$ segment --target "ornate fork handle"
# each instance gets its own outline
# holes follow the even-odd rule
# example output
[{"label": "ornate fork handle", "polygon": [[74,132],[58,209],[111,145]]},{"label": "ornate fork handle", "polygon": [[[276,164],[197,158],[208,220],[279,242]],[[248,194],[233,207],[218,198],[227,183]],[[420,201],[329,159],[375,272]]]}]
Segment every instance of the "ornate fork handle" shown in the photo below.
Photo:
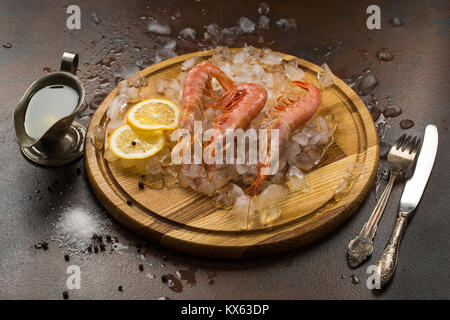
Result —
[{"label": "ornate fork handle", "polygon": [[398,260],[398,253],[400,244],[405,228],[407,224],[407,217],[401,213],[397,219],[395,226],[390,239],[377,262],[377,272],[380,277],[380,282],[382,286],[388,282],[392,276],[396,268]]},{"label": "ornate fork handle", "polygon": [[391,174],[390,179],[371,215],[369,219],[363,227],[359,235],[352,240],[350,242],[348,246],[348,257],[349,265],[353,268],[355,268],[363,262],[366,258],[372,254],[373,250],[373,238],[376,232],[379,221],[387,204],[393,185],[399,173],[392,171]]}]

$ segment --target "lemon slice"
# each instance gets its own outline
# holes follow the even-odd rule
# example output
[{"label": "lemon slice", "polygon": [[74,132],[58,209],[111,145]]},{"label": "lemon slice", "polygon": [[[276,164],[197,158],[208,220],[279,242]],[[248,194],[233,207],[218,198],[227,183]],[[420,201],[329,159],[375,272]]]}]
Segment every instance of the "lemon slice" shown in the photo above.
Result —
[{"label": "lemon slice", "polygon": [[165,136],[162,130],[150,131],[144,132],[132,129],[129,125],[125,124],[116,129],[111,135],[109,139],[109,146],[112,152],[121,159],[145,159],[159,152],[164,147],[165,141]]},{"label": "lemon slice", "polygon": [[178,128],[178,122],[180,110],[176,104],[168,100],[162,99],[150,99],[141,102],[134,106],[129,112],[127,118],[129,124],[134,127],[143,130],[170,130]]}]

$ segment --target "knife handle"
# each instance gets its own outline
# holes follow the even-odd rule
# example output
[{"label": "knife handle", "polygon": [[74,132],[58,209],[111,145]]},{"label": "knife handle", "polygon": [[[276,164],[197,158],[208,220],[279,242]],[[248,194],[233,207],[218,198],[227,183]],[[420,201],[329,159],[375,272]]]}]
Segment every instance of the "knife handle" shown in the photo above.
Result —
[{"label": "knife handle", "polygon": [[390,279],[393,275],[397,265],[398,259],[398,253],[400,244],[405,228],[407,224],[407,219],[404,215],[400,214],[397,219],[396,223],[390,238],[386,246],[377,262],[377,272],[380,277],[380,282],[383,287]]}]

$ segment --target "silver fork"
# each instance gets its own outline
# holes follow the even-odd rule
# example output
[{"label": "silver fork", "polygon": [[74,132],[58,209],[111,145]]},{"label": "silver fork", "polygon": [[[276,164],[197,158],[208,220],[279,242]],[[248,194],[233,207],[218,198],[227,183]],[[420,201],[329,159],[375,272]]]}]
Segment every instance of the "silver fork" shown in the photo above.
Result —
[{"label": "silver fork", "polygon": [[361,264],[366,258],[372,254],[373,250],[373,239],[377,229],[378,223],[382,215],[388,200],[395,181],[399,175],[408,176],[414,163],[420,143],[420,139],[415,136],[414,137],[404,134],[392,146],[388,155],[388,159],[390,166],[390,178],[388,183],[372,213],[369,219],[363,227],[359,235],[350,241],[348,245],[348,260],[350,267],[355,268]]}]

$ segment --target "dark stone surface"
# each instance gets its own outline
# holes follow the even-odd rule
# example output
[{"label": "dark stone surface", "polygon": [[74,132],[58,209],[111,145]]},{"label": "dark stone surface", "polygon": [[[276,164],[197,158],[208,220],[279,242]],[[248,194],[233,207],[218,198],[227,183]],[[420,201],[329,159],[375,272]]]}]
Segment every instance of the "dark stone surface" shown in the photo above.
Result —
[{"label": "dark stone surface", "polygon": [[[65,26],[67,1],[0,1],[0,42],[13,44],[9,49],[0,45],[0,178],[0,298],[62,299],[62,294],[66,289],[66,266],[74,264],[81,268],[81,290],[70,290],[70,299],[123,299],[150,299],[162,297],[207,299],[222,298],[244,299],[248,298],[301,299],[317,298],[382,299],[450,298],[449,257],[449,144],[448,123],[449,89],[449,4],[444,1],[379,1],[371,2],[309,1],[269,1],[271,29],[263,32],[264,42],[273,49],[298,56],[320,64],[326,61],[339,77],[352,79],[369,67],[380,81],[373,92],[381,106],[387,107],[387,96],[393,105],[401,106],[403,115],[416,123],[407,133],[421,135],[427,123],[434,123],[439,127],[440,147],[430,181],[402,243],[398,269],[389,286],[381,292],[373,292],[366,287],[366,268],[375,262],[386,242],[393,227],[402,184],[395,185],[375,240],[374,255],[358,269],[352,270],[346,265],[347,242],[357,234],[372,210],[386,182],[382,180],[377,191],[375,187],[355,215],[345,224],[319,241],[305,247],[281,255],[244,261],[219,261],[174,254],[147,242],[114,223],[92,194],[86,180],[82,160],[63,168],[43,168],[32,165],[23,158],[15,141],[11,115],[17,103],[30,83],[49,69],[56,70],[63,50],[80,53],[80,74],[92,98],[96,89],[87,79],[97,71],[91,67],[109,53],[102,36],[124,48],[120,59],[133,65],[137,57],[127,57],[136,45],[151,48],[156,38],[145,33],[146,21],[141,16],[156,18],[169,24],[176,33],[184,27],[193,27],[197,32],[197,37],[202,38],[205,25],[215,22],[222,27],[234,25],[242,15],[257,21],[257,1],[212,1],[108,1],[98,5],[95,1],[78,0],[82,15],[82,29],[69,31]],[[106,241],[106,252],[71,255],[69,263],[63,259],[68,250],[52,240],[56,233],[54,225],[65,208],[75,206],[91,212],[107,224],[105,233],[118,237],[120,242],[130,248],[110,253],[111,242]],[[369,4],[378,4],[381,9],[382,22],[381,30],[368,30],[365,25],[366,9]],[[398,118],[391,118],[383,140],[391,144],[402,132]],[[279,17],[296,19],[297,31],[279,31],[274,23]],[[391,62],[379,62],[374,54],[382,48],[388,48],[394,57]],[[245,42],[258,46],[258,34],[245,36],[232,45],[240,47]],[[179,42],[177,54],[198,50],[197,44]],[[35,249],[33,245],[49,238],[48,250]],[[404,26],[394,27],[389,24],[389,18],[400,18]],[[91,110],[87,109],[80,120],[87,125]],[[108,92],[115,83],[103,83],[104,91]],[[358,285],[351,282],[352,274],[361,280]],[[178,15],[181,10],[182,17],[172,21],[171,15]],[[380,176],[386,165],[384,159],[381,163]],[[138,271],[140,262],[144,265],[145,272]],[[93,11],[97,19],[91,19]]]}]

